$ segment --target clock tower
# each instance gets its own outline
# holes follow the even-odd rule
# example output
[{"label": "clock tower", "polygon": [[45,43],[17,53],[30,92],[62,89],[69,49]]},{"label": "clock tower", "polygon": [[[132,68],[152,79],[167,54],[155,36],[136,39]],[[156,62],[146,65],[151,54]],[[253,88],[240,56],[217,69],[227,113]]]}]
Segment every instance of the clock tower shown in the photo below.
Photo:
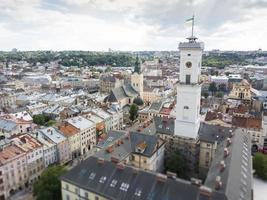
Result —
[{"label": "clock tower", "polygon": [[202,53],[204,48],[204,44],[196,41],[198,39],[192,35],[192,36],[188,38],[188,42],[183,42],[179,44],[180,58],[180,75],[179,82],[177,88],[177,99],[176,110],[175,131],[175,135],[177,136],[195,139],[198,137],[198,133],[200,125],[200,110],[201,88],[201,84],[199,79],[201,72]]}]

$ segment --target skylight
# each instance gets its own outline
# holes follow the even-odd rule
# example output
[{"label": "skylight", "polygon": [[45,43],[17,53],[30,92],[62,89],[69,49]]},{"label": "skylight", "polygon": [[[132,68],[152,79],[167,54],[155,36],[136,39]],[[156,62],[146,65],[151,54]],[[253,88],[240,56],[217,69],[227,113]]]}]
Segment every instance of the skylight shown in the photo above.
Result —
[{"label": "skylight", "polygon": [[115,179],[113,179],[110,185],[110,187],[115,187],[118,181]]},{"label": "skylight", "polygon": [[94,180],[94,179],[96,175],[96,173],[92,172],[89,177],[89,179]]},{"label": "skylight", "polygon": [[142,192],[141,188],[136,188],[135,195],[139,197],[140,197]]},{"label": "skylight", "polygon": [[129,186],[129,185],[130,184],[126,183],[123,182],[120,187],[121,190],[126,192],[128,190]]},{"label": "skylight", "polygon": [[107,177],[106,176],[102,176],[99,181],[100,183],[104,183],[106,181]]}]

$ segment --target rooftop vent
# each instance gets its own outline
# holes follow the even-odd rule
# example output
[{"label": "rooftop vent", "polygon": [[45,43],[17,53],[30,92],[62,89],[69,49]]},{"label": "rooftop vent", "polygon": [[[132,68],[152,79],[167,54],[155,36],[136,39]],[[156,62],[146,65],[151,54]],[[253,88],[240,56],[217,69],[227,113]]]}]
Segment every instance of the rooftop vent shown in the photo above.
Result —
[{"label": "rooftop vent", "polygon": [[116,163],[120,162],[119,161],[119,159],[115,157],[111,156],[111,162]]},{"label": "rooftop vent", "polygon": [[124,170],[125,169],[125,165],[122,163],[118,163],[117,165],[117,169]]},{"label": "rooftop vent", "polygon": [[166,182],[167,180],[167,176],[163,174],[157,174],[157,181],[162,182]]},{"label": "rooftop vent", "polygon": [[226,166],[224,161],[223,159],[220,163],[220,172],[223,172]]},{"label": "rooftop vent", "polygon": [[227,146],[230,146],[232,142],[230,138],[227,138]]},{"label": "rooftop vent", "polygon": [[201,186],[202,184],[202,180],[194,178],[191,178],[190,180],[192,185]]},{"label": "rooftop vent", "polygon": [[222,183],[221,178],[220,176],[217,176],[215,180],[215,189],[218,190],[222,187]]},{"label": "rooftop vent", "polygon": [[212,191],[212,189],[208,187],[202,185],[201,187],[200,185],[199,191],[201,196],[207,197],[211,197]]},{"label": "rooftop vent", "polygon": [[102,158],[98,158],[98,162],[97,160],[98,164],[104,164],[105,160]]},{"label": "rooftop vent", "polygon": [[167,171],[166,175],[167,173],[167,177],[172,178],[173,178],[173,179],[177,177],[177,174],[169,171]]},{"label": "rooftop vent", "polygon": [[227,157],[229,155],[229,151],[228,148],[224,148],[224,157]]}]

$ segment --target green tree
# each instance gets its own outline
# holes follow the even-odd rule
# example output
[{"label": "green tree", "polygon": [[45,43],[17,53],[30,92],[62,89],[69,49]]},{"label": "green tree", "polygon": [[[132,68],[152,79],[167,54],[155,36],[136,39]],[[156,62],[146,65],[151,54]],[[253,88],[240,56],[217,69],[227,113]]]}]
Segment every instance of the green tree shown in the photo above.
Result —
[{"label": "green tree", "polygon": [[34,195],[36,198],[36,200],[46,200],[50,199],[57,200],[61,200],[61,187],[59,179],[58,179],[60,175],[61,175],[66,171],[63,166],[51,166],[44,170],[42,174],[41,175],[40,180],[39,180],[34,184],[33,191]]},{"label": "green tree", "polygon": [[187,176],[187,168],[186,163],[184,159],[178,151],[173,151],[170,155],[166,161],[166,170],[177,174],[177,177],[184,178],[188,177]]},{"label": "green tree", "polygon": [[108,66],[105,70],[105,72],[111,72],[112,70],[111,66]]},{"label": "green tree", "polygon": [[261,153],[256,153],[253,158],[253,167],[257,176],[260,178],[264,179],[262,180],[267,180],[267,155],[265,155]]},{"label": "green tree", "polygon": [[129,110],[130,116],[130,120],[133,121],[136,119],[137,119],[138,115],[138,106],[136,104],[132,104],[130,107],[130,112]]},{"label": "green tree", "polygon": [[206,98],[208,98],[209,94],[208,92],[205,92],[201,95],[204,96]]},{"label": "green tree", "polygon": [[215,96],[219,98],[221,98],[225,95],[221,92],[218,92],[218,94],[217,92]]},{"label": "green tree", "polygon": [[214,95],[217,90],[217,87],[215,82],[212,82],[209,86],[209,91],[213,93],[211,94]]},{"label": "green tree", "polygon": [[41,114],[37,114],[39,115],[34,115],[33,118],[33,122],[38,125],[45,125],[46,121],[45,116]]}]

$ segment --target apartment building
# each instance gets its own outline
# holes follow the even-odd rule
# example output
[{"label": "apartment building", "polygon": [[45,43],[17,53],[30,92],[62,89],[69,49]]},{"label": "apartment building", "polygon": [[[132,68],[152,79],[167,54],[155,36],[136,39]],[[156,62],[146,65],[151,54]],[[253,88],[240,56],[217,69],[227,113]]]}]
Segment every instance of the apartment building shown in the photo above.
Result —
[{"label": "apartment building", "polygon": [[80,116],[78,117],[71,118],[66,120],[67,123],[79,130],[80,140],[81,146],[81,155],[84,155],[87,151],[91,150],[96,143],[96,124],[91,121],[86,119],[86,118]]},{"label": "apartment building", "polygon": [[71,154],[70,149],[69,142],[65,136],[60,132],[56,129],[52,127],[46,127],[48,128],[41,129],[37,132],[40,133],[46,139],[51,141],[51,142],[55,143],[57,147],[57,151],[58,163],[63,164],[64,164],[70,161],[71,159]]},{"label": "apartment building", "polygon": [[27,134],[22,134],[16,136],[11,139],[14,143],[26,153],[26,158],[29,176],[29,180],[28,178],[30,184],[34,182],[39,179],[42,172],[44,168],[43,151],[43,145],[36,139]]},{"label": "apartment building", "polygon": [[0,200],[5,200],[17,190],[23,188],[28,185],[28,179],[27,160],[27,156],[25,151],[24,151],[16,145],[12,143],[8,143],[10,144],[4,144],[6,145],[1,144],[0,149]]}]

